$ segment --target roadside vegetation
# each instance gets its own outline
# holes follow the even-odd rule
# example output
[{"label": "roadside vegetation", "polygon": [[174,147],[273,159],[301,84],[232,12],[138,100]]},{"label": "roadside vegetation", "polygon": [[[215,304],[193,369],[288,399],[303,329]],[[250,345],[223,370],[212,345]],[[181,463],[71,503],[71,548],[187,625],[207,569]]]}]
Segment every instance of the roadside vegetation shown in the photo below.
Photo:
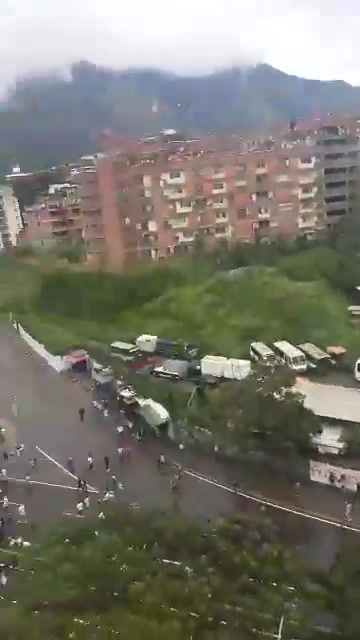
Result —
[{"label": "roadside vegetation", "polygon": [[249,640],[264,636],[275,637],[282,615],[286,616],[283,638],[309,639],[316,607],[305,569],[292,550],[284,546],[279,533],[265,517],[237,515],[232,519],[202,525],[188,521],[176,512],[144,514],[140,511],[113,512],[109,506],[104,520],[87,519],[55,531],[33,550],[24,550],[19,565],[21,572],[3,593],[0,609],[2,634],[9,640],[49,638],[56,640],[68,638],[106,640],[110,638],[146,639]]},{"label": "roadside vegetation", "polygon": [[360,271],[360,259],[357,254],[345,253],[328,246],[290,247],[280,245],[220,247],[212,254],[206,254],[200,244],[190,259],[176,258],[167,264],[139,265],[127,273],[116,275],[101,271],[94,273],[82,271],[70,265],[57,266],[54,262],[25,263],[18,260],[16,267],[0,270],[0,304],[3,311],[12,310],[28,330],[51,350],[61,354],[76,346],[105,349],[112,340],[127,340],[142,333],[152,333],[170,339],[181,339],[200,342],[201,352],[247,358],[249,343],[254,340],[269,342],[284,338],[294,343],[310,341],[321,347],[337,344],[344,346],[357,358],[360,348],[360,334],[348,316],[346,295],[357,285]]}]

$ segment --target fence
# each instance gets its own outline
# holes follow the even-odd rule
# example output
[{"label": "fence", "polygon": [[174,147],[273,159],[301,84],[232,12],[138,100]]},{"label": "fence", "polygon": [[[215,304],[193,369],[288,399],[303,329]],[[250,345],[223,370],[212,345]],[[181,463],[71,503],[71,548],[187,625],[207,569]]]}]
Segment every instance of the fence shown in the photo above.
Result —
[{"label": "fence", "polygon": [[45,349],[44,345],[40,343],[34,338],[22,327],[20,323],[13,319],[11,312],[10,314],[10,320],[12,324],[16,330],[18,334],[29,346],[36,353],[48,363],[53,369],[59,373],[68,369],[67,363],[63,360],[62,356],[54,355],[49,352]]}]

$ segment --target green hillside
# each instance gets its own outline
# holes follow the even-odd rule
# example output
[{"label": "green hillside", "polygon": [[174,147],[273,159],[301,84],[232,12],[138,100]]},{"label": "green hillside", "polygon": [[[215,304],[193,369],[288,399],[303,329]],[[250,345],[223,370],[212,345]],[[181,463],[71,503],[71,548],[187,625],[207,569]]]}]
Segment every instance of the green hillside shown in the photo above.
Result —
[{"label": "green hillside", "polygon": [[[21,322],[53,352],[62,353],[75,346],[104,347],[115,339],[128,339],[143,333],[151,333],[170,339],[180,339],[200,342],[202,352],[234,356],[247,356],[250,342],[254,340],[272,342],[278,339],[287,339],[294,343],[309,341],[324,347],[331,344],[341,344],[357,355],[360,349],[360,334],[348,317],[346,299],[343,292],[356,277],[359,269],[347,270],[342,258],[330,250],[317,249],[280,258],[277,267],[260,265],[243,270],[233,279],[224,272],[216,272],[210,262],[203,270],[195,263],[187,265],[187,271],[181,262],[147,268],[141,266],[131,273],[118,276],[101,272],[91,274],[64,268],[40,268],[19,266],[14,270],[19,285],[12,291],[8,288],[9,274],[0,272],[0,296],[3,295],[3,310],[13,310]],[[306,265],[312,265],[311,273],[307,273]],[[339,280],[339,273],[346,276],[345,280]]]}]

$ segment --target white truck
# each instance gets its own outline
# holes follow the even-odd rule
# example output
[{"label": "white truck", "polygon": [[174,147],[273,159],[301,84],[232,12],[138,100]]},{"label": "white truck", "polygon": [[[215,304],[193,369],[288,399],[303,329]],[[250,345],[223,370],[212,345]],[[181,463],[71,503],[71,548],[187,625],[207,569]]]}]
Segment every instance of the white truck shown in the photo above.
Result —
[{"label": "white truck", "polygon": [[251,370],[251,365],[250,361],[233,358],[227,358],[223,356],[217,356],[207,355],[200,362],[201,373],[203,376],[207,376],[232,380],[241,380],[247,377]]}]

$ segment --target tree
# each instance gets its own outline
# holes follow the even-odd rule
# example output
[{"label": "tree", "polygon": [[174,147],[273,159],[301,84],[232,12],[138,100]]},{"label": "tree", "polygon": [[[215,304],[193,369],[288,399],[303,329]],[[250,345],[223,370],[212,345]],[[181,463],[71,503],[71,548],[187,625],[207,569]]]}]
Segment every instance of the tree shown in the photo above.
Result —
[{"label": "tree", "polygon": [[330,573],[329,579],[325,583],[326,587],[327,597],[325,604],[328,612],[335,616],[336,629],[340,636],[344,640],[357,640],[360,636],[360,621],[358,613],[358,609],[360,600],[360,562],[358,548],[358,544],[353,540],[349,540],[346,533],[344,531],[342,544]]},{"label": "tree", "polygon": [[24,551],[19,578],[13,581],[1,602],[0,623],[3,636],[10,640],[45,637],[57,640],[73,637],[77,639],[124,637],[130,640],[163,638],[211,640],[251,639],[258,637],[258,632],[275,633],[281,614],[287,611],[287,625],[283,640],[290,640],[295,627],[299,640],[303,639],[312,619],[312,603],[305,585],[305,575],[296,557],[280,546],[275,529],[265,518],[250,519],[240,516],[221,522],[213,529],[205,529],[177,517],[156,513],[146,516],[138,512],[114,513],[108,512],[105,520],[93,522],[87,520],[52,534],[34,551]]},{"label": "tree", "polygon": [[191,427],[201,426],[211,431],[217,444],[227,446],[238,451],[255,450],[287,459],[291,456],[304,454],[309,448],[311,435],[317,432],[320,427],[317,417],[309,410],[304,407],[303,397],[294,391],[295,378],[289,370],[281,367],[270,372],[266,369],[258,368],[243,381],[227,383],[217,389],[208,392],[203,402],[198,402],[190,408],[188,415],[188,423]]}]

